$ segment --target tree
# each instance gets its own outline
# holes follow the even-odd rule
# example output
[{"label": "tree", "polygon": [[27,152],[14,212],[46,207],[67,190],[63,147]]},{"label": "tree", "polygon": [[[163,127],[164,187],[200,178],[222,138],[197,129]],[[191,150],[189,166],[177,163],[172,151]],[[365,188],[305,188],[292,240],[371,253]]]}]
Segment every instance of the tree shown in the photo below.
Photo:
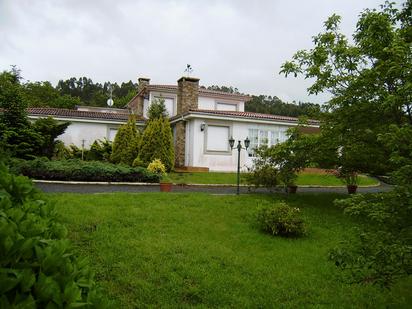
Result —
[{"label": "tree", "polygon": [[140,158],[145,164],[149,164],[151,162],[156,159],[160,159],[165,166],[168,173],[173,168],[174,164],[174,151],[173,138],[171,129],[170,124],[168,119],[163,117],[149,119],[146,127],[143,133],[139,153]]},{"label": "tree", "polygon": [[149,120],[160,118],[164,118],[168,117],[168,113],[165,106],[165,100],[162,98],[157,98],[153,100],[148,109],[148,112],[147,112]]},{"label": "tree", "polygon": [[32,127],[34,131],[38,133],[42,137],[42,141],[40,145],[38,153],[35,155],[45,156],[50,159],[51,159],[54,153],[55,148],[57,144],[56,138],[65,132],[65,131],[70,124],[69,122],[64,122],[62,123],[57,121],[51,117],[46,118],[42,118],[35,121]]},{"label": "tree", "polygon": [[412,124],[411,104],[412,89],[410,77],[412,73],[412,60],[410,45],[412,39],[410,34],[411,6],[411,0],[404,3],[403,11],[395,8],[393,4],[386,2],[380,10],[365,10],[360,16],[354,36],[354,42],[350,43],[346,37],[339,32],[340,16],[332,15],[325,23],[325,31],[314,37],[314,48],[310,50],[301,50],[294,55],[292,61],[285,62],[282,66],[281,73],[297,75],[302,74],[307,78],[314,79],[314,83],[307,89],[310,94],[317,94],[326,90],[334,96],[326,107],[330,113],[325,114],[322,124],[324,131],[330,131],[329,136],[334,136],[339,147],[347,148],[354,142],[361,143],[360,152],[352,154],[363,157],[364,153],[374,153],[378,160],[367,160],[362,168],[363,171],[382,173],[388,171],[387,166],[382,166],[381,162],[386,162],[388,155],[377,142],[377,136],[387,131],[391,124],[401,125],[405,123]]},{"label": "tree", "polygon": [[138,151],[140,139],[140,135],[136,128],[136,121],[135,117],[131,114],[127,123],[119,127],[119,128],[115,137],[112,148],[111,161],[115,163],[123,163],[131,166],[134,160],[138,155]]},{"label": "tree", "polygon": [[283,64],[281,73],[298,75],[302,74],[307,78],[313,78],[314,82],[307,90],[313,95],[323,91],[329,91],[333,96],[327,107],[328,113],[324,114],[321,127],[322,142],[327,144],[330,149],[340,150],[339,161],[342,167],[348,171],[353,170],[368,172],[386,172],[394,175],[393,179],[397,185],[393,192],[370,195],[359,195],[335,203],[345,208],[346,213],[359,219],[362,223],[355,239],[348,242],[332,251],[330,256],[337,266],[349,271],[352,282],[375,283],[388,287],[397,278],[412,274],[412,231],[410,221],[412,214],[411,196],[412,152],[411,140],[412,126],[411,102],[412,94],[412,51],[410,47],[412,42],[412,0],[407,0],[399,10],[393,3],[386,2],[379,10],[366,10],[361,14],[351,44],[339,30],[340,16],[332,15],[325,23],[325,31],[313,38],[314,49],[298,51],[291,60]]}]

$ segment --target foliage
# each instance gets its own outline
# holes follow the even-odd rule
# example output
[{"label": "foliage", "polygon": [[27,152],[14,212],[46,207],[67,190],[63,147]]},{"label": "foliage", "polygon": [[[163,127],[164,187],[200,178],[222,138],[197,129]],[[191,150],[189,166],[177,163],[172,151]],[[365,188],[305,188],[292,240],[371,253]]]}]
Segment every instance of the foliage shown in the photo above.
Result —
[{"label": "foliage", "polygon": [[277,167],[270,163],[270,158],[265,155],[267,148],[256,149],[256,158],[254,161],[253,167],[249,170],[249,173],[245,175],[245,179],[247,183],[256,187],[257,188],[264,187],[271,191],[274,190],[279,183],[278,176],[279,172]]},{"label": "foliage", "polygon": [[279,182],[285,186],[294,186],[297,178],[297,173],[312,162],[312,153],[316,147],[314,147],[318,142],[317,136],[313,135],[305,135],[301,133],[300,127],[289,130],[289,137],[287,141],[271,146],[272,147],[263,146],[256,150],[256,158],[254,161],[254,167],[248,181],[256,186],[263,185],[269,187],[273,187]]},{"label": "foliage", "polygon": [[91,161],[105,161],[109,163],[112,152],[112,142],[105,138],[102,140],[95,140],[91,146],[89,151],[88,151],[86,156],[86,160]]},{"label": "foliage", "polygon": [[358,219],[362,226],[362,230],[358,232],[359,237],[357,242],[345,242],[331,252],[330,257],[338,267],[348,272],[351,280],[355,282],[378,284],[388,288],[400,277],[412,274],[412,225],[410,219],[412,215],[412,186],[395,188],[393,192],[367,195],[357,195],[347,199],[334,202],[345,209],[345,213]]},{"label": "foliage", "polygon": [[299,208],[293,208],[289,206],[283,202],[273,204],[267,203],[258,210],[257,217],[257,221],[259,226],[261,230],[267,233],[274,235],[285,236],[285,237],[292,236],[297,237],[305,234],[306,230],[305,226],[304,221],[301,217]]},{"label": "foliage", "polygon": [[134,160],[138,155],[138,151],[140,140],[140,135],[136,127],[136,119],[132,114],[129,118],[127,123],[119,127],[113,143],[112,149],[112,153],[110,158],[113,163],[123,163],[131,166]]},{"label": "foliage", "polygon": [[153,100],[149,107],[147,113],[149,120],[151,120],[161,118],[166,118],[169,116],[165,106],[165,100],[162,98],[157,98]]},{"label": "foliage", "polygon": [[362,219],[362,226],[358,233],[359,241],[336,249],[331,256],[339,267],[350,270],[351,279],[356,282],[372,282],[388,287],[399,277],[411,274],[411,207],[412,143],[410,138],[412,123],[412,86],[411,79],[412,63],[411,36],[412,1],[406,0],[400,8],[387,1],[377,10],[366,10],[360,14],[352,44],[339,30],[340,16],[332,15],[325,23],[325,31],[313,38],[314,48],[297,52],[290,61],[283,64],[281,73],[299,75],[315,80],[308,90],[312,95],[328,90],[333,96],[327,107],[328,112],[323,115],[321,130],[324,144],[334,151],[337,164],[346,176],[359,172],[382,173],[391,173],[398,186],[394,191],[370,196],[356,196],[336,203],[345,207],[347,213]]},{"label": "foliage", "polygon": [[245,111],[261,113],[279,115],[294,117],[306,116],[312,119],[319,119],[321,114],[321,109],[320,105],[312,103],[306,102],[290,103],[284,102],[276,96],[258,95],[260,96],[252,96],[252,98],[245,106]]},{"label": "foliage", "polygon": [[164,164],[159,159],[155,159],[148,165],[147,169],[148,171],[159,175],[163,175],[166,174],[166,169]]},{"label": "foliage", "polygon": [[99,307],[104,307],[104,299],[97,289],[92,274],[85,260],[78,260],[74,254],[69,241],[65,239],[67,232],[64,226],[60,224],[56,213],[52,205],[43,200],[34,188],[30,180],[24,177],[10,175],[4,166],[0,166],[0,270],[0,308],[39,308],[76,307],[80,306]]},{"label": "foliage", "polygon": [[133,167],[146,167],[146,164],[141,160],[139,156],[137,156],[134,160],[132,164]]},{"label": "foliage", "polygon": [[24,98],[22,87],[20,83],[21,78],[18,71],[15,70],[10,72],[4,72],[0,74],[0,108],[3,108],[0,119],[0,146],[10,152],[12,156],[29,159],[34,157],[44,155],[50,158],[54,154],[55,138],[64,132],[69,123],[59,123],[50,118],[46,119],[38,119],[33,125],[29,122],[26,111],[27,103]]},{"label": "foliage", "polygon": [[[327,106],[329,112],[324,115],[322,129],[338,147],[342,147],[350,157],[356,157],[364,164],[360,166],[362,172],[384,173],[390,169],[386,165],[389,156],[376,141],[378,136],[387,132],[389,126],[393,124],[400,126],[406,123],[412,124],[411,97],[411,85],[410,76],[412,69],[412,59],[410,45],[412,39],[410,34],[411,0],[404,2],[403,9],[399,10],[392,3],[386,2],[380,10],[365,10],[360,16],[352,44],[339,30],[340,16],[332,15],[325,23],[325,31],[313,38],[314,49],[298,51],[292,60],[283,64],[281,73],[298,75],[302,74],[307,78],[311,78],[315,81],[308,89],[308,93],[315,94],[325,91],[332,93],[333,97]],[[375,160],[363,160],[373,153]]]},{"label": "foliage", "polygon": [[143,168],[134,168],[123,165],[117,165],[104,162],[94,161],[83,161],[74,159],[70,160],[56,161],[50,161],[45,158],[39,158],[31,161],[15,160],[12,166],[12,170],[17,174],[21,174],[35,179],[44,180],[89,181],[122,182],[120,181],[135,182],[158,182],[159,176],[149,172]]},{"label": "foliage", "polygon": [[167,118],[159,117],[161,118],[149,119],[142,135],[141,143],[139,151],[139,155],[142,161],[147,164],[151,162],[155,159],[160,159],[165,166],[168,173],[174,166],[174,151],[173,138],[171,129],[169,121]]}]

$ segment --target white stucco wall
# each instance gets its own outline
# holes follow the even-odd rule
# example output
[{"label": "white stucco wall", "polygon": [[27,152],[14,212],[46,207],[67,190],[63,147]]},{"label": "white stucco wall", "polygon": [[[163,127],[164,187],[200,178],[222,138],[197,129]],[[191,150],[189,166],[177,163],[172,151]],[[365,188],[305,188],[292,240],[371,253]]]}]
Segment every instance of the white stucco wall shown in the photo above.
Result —
[{"label": "white stucco wall", "polygon": [[102,139],[106,138],[109,139],[109,133],[110,129],[117,129],[119,126],[119,124],[90,123],[84,122],[77,122],[72,120],[71,123],[64,133],[58,137],[58,141],[59,140],[63,141],[66,146],[73,144],[79,147],[83,146],[82,145],[82,140],[84,140],[84,147],[89,148],[94,141],[98,139]]},{"label": "white stucco wall", "polygon": [[223,103],[234,104],[238,105],[236,110],[242,112],[244,111],[244,102],[234,100],[220,99],[199,96],[198,101],[198,107],[199,109],[210,110],[216,110],[216,107],[217,103]]},{"label": "white stucco wall", "polygon": [[[244,141],[249,133],[249,128],[268,130],[273,130],[285,132],[290,126],[282,124],[277,125],[265,124],[261,124],[254,122],[243,122],[223,120],[192,119],[186,123],[186,166],[208,167],[210,171],[237,171],[237,159],[238,151],[235,149],[226,153],[208,153],[205,149],[205,139],[208,133],[207,129],[207,125],[226,125],[230,127],[230,135],[232,135],[235,140],[235,147],[240,139],[242,142],[242,146],[244,146]],[[240,162],[241,170],[245,171],[253,165],[253,157],[249,157],[248,153],[244,150],[241,151]],[[212,139],[226,139],[226,136],[213,136]],[[201,131],[200,128],[202,123],[206,124],[205,131]]]}]

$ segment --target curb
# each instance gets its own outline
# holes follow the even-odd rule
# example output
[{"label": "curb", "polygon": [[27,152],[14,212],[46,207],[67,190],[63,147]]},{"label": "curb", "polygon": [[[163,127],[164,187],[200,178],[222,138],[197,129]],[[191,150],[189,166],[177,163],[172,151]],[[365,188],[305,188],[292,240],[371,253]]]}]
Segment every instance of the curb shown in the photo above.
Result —
[{"label": "curb", "polygon": [[[118,186],[122,185],[133,186],[159,186],[159,183],[123,182],[98,182],[76,181],[63,181],[41,180],[33,180],[34,183],[55,184],[81,185],[113,185]],[[238,187],[234,184],[191,184],[173,183],[173,186],[182,187]],[[338,186],[330,186],[308,185],[298,185],[298,187],[305,188],[346,188],[346,185]],[[372,185],[358,186],[358,188],[369,188],[378,187],[382,185],[380,181],[378,184]],[[244,184],[240,184],[240,187],[254,187]],[[279,189],[284,187],[278,186]]]}]

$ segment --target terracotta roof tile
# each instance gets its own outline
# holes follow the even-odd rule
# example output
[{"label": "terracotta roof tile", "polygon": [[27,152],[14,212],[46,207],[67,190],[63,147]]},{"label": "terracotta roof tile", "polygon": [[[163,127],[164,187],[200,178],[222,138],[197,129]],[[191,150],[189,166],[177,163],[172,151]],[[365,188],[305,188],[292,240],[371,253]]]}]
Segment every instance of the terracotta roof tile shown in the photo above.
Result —
[{"label": "terracotta roof tile", "polygon": [[[123,113],[114,113],[95,111],[82,111],[71,109],[49,108],[28,108],[29,115],[44,116],[56,116],[65,118],[100,119],[118,121],[127,121],[129,114],[127,110]],[[143,120],[142,118],[137,120]]]},{"label": "terracotta roof tile", "polygon": [[[212,110],[190,109],[189,113],[191,112],[195,113],[228,116],[240,118],[257,119],[271,120],[285,122],[290,122],[297,123],[299,118],[278,115],[249,112],[230,111]],[[309,120],[309,125],[319,125],[319,122],[316,120]]]}]

